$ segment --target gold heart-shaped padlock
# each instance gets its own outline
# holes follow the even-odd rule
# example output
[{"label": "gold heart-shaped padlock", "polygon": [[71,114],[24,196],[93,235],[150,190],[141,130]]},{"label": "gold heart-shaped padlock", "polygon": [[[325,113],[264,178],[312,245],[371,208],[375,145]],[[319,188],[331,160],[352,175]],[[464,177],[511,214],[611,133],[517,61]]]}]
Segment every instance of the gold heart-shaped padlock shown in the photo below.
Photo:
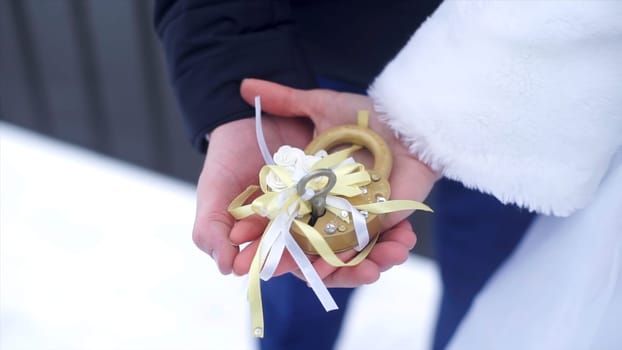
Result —
[{"label": "gold heart-shaped padlock", "polygon": [[[314,154],[319,151],[332,149],[338,146],[351,145],[358,145],[370,151],[374,158],[374,168],[368,171],[371,181],[365,186],[361,187],[361,194],[348,199],[353,206],[389,200],[390,194],[389,176],[392,168],[392,155],[390,149],[382,138],[364,125],[344,125],[327,130],[314,139],[305,149],[305,154]],[[299,220],[310,223],[322,236],[334,252],[339,252],[351,249],[358,245],[355,229],[352,220],[344,220],[336,214],[330,211],[325,211],[322,216],[312,217],[313,213],[308,214]],[[377,236],[381,228],[381,220],[384,215],[376,215],[365,211],[361,212],[366,219],[370,240]],[[303,233],[294,225],[291,232],[299,245],[307,254],[317,254],[316,250]],[[340,215],[349,215],[346,211],[342,211]]]}]

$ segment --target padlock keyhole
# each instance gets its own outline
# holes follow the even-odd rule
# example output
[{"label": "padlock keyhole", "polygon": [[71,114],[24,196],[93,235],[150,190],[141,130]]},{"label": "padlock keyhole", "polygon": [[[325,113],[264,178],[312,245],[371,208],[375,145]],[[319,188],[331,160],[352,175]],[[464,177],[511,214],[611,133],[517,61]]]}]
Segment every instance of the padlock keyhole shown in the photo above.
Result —
[{"label": "padlock keyhole", "polygon": [[312,214],[311,216],[310,214],[310,220],[309,218],[308,225],[311,226],[315,226],[315,223],[316,225],[318,219],[324,215],[326,211],[323,211],[325,212],[318,216]]}]

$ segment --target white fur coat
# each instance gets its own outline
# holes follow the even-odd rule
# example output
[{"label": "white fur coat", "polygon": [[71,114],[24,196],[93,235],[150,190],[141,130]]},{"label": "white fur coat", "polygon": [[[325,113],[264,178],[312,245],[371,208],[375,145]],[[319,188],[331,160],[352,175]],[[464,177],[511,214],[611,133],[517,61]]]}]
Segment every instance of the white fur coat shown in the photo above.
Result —
[{"label": "white fur coat", "polygon": [[565,216],[589,202],[609,165],[611,158],[622,143],[622,1],[446,1],[418,30],[407,45],[372,84],[370,94],[386,114],[389,123],[424,161],[448,177],[495,196],[503,202],[512,202],[542,213]]},{"label": "white fur coat", "polygon": [[480,293],[451,343],[452,349],[614,349],[622,345],[622,334],[618,329],[622,319],[622,1],[507,1],[446,1],[422,26],[403,49],[374,82],[369,92],[388,123],[423,161],[447,177],[495,196],[503,202],[517,204],[541,213],[565,217],[541,216],[536,221],[517,250]]}]

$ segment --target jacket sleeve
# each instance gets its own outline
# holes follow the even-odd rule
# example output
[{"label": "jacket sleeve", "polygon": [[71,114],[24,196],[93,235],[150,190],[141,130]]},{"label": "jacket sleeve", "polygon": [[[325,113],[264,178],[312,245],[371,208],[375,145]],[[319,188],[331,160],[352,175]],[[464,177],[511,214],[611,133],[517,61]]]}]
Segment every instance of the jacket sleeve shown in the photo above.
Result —
[{"label": "jacket sleeve", "polygon": [[400,133],[412,152],[433,168],[469,187],[492,194],[505,203],[515,203],[541,213],[565,216],[586,204],[595,192],[613,156],[622,143],[622,2],[612,1],[498,2],[446,1],[416,33],[398,55],[377,78],[370,89],[370,94],[392,128]]},{"label": "jacket sleeve", "polygon": [[156,2],[155,25],[164,50],[171,81],[193,145],[197,150],[204,152],[206,148],[205,135],[221,124],[253,115],[253,110],[240,98],[239,87],[242,79],[252,77],[265,79],[300,88],[315,88],[315,80],[293,35],[293,26],[289,1],[269,0],[244,1],[240,0],[160,0]]}]

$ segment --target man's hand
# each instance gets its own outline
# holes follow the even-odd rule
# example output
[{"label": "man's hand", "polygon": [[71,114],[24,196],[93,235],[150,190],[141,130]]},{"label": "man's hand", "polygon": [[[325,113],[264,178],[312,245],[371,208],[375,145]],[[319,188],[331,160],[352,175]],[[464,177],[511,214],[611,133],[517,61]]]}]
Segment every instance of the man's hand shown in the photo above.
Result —
[{"label": "man's hand", "polygon": [[[317,133],[338,125],[356,123],[357,110],[370,110],[370,128],[382,136],[393,152],[394,164],[390,179],[392,190],[392,199],[411,199],[421,201],[426,197],[438,176],[411,155],[406,148],[385,125],[379,122],[373,111],[371,100],[366,96],[323,90],[315,90],[303,91],[260,80],[244,80],[240,91],[245,100],[252,104],[256,95],[262,96],[262,110],[280,117],[309,117],[313,122]],[[379,277],[380,272],[405,261],[416,240],[414,233],[405,219],[411,212],[401,212],[388,215],[384,222],[387,231],[382,234],[379,241],[370,254],[362,263],[354,267],[334,268],[321,259],[315,261],[314,266],[329,287],[351,287],[373,282]],[[230,259],[234,259],[233,267],[236,274],[246,274],[257,247],[257,241],[265,225],[255,220],[240,221],[233,229],[230,237],[233,242],[255,241],[238,254],[237,248],[229,247],[226,260],[219,256],[219,266],[230,266]],[[267,134],[266,140],[278,141],[269,148],[274,151],[280,144],[291,144],[303,149],[310,139],[309,135],[299,136],[303,134],[279,134],[280,138],[276,139],[275,135]],[[285,256],[277,272],[282,273],[290,270],[301,277],[291,259]],[[251,164],[244,164],[246,170],[254,169],[255,174],[262,160],[253,146],[253,156],[260,160],[247,158],[249,162],[258,162]],[[229,185],[239,193],[248,184],[237,182]],[[352,251],[340,254],[341,259],[347,260],[356,253]],[[293,121],[302,119],[277,118],[281,122],[285,120]],[[230,189],[218,188],[218,191],[230,193]],[[219,196],[214,196],[213,200],[226,200]],[[241,138],[237,137],[232,142],[240,142]],[[228,221],[226,226],[231,227],[233,221]],[[254,141],[254,135],[246,136]],[[227,198],[233,198],[234,194],[229,194]]]},{"label": "man's hand", "polygon": [[[193,232],[193,239],[197,246],[211,256],[216,262],[222,274],[232,273],[233,263],[239,252],[239,244],[260,237],[267,222],[262,218],[256,216],[236,222],[227,211],[230,202],[249,185],[258,183],[259,170],[264,164],[256,138],[254,120],[249,118],[228,123],[219,127],[212,132],[210,142],[203,169],[198,182],[197,195],[197,208]],[[293,119],[265,117],[263,128],[269,148],[273,153],[281,144],[289,144],[303,149],[311,140],[313,127],[308,119]]]}]

